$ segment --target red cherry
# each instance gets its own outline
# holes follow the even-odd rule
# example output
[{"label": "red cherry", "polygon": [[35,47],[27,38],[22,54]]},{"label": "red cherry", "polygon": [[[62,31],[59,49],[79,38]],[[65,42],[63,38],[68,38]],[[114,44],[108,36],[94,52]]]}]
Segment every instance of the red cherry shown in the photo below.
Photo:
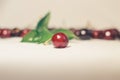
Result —
[{"label": "red cherry", "polygon": [[74,34],[79,37],[80,33],[80,30],[75,30]]},{"label": "red cherry", "polygon": [[24,29],[23,31],[22,29],[20,36],[23,37],[29,32],[32,30],[28,29]]},{"label": "red cherry", "polygon": [[103,39],[104,36],[103,31],[99,30],[93,30],[92,35],[93,38],[99,39]]},{"label": "red cherry", "polygon": [[113,28],[114,29],[108,29],[104,31],[104,38],[108,40],[113,40],[117,38],[118,38],[119,32],[118,30]]},{"label": "red cherry", "polygon": [[11,37],[11,30],[9,29],[2,29],[0,34],[1,38],[6,38]]},{"label": "red cherry", "polygon": [[55,48],[63,48],[67,47],[69,41],[68,40],[67,36],[63,33],[57,33],[53,35],[52,40],[53,44]]},{"label": "red cherry", "polygon": [[113,34],[112,30],[105,30],[104,33],[104,39],[109,40],[114,40],[115,38],[114,34]]},{"label": "red cherry", "polygon": [[120,38],[118,37],[119,35],[119,31],[118,30],[113,28],[112,30],[111,28],[112,33],[116,40],[116,38]]}]

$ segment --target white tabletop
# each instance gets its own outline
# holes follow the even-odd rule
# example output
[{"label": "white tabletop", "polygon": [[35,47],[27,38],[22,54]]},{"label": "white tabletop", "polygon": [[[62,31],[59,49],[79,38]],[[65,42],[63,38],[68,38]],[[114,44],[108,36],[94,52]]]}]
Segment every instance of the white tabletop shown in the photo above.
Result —
[{"label": "white tabletop", "polygon": [[17,78],[20,77],[19,80],[21,77],[21,76],[26,78],[30,78],[30,79],[34,77],[34,79],[39,77],[40,78],[44,78],[49,80],[52,79],[52,80],[57,78],[57,80],[59,79],[63,80],[64,79],[69,79],[67,80],[73,79],[73,80],[81,78],[89,79],[89,80],[93,78],[101,78],[101,80],[110,78],[118,78],[120,74],[120,41],[118,40],[113,41],[101,40],[88,40],[84,41],[80,40],[79,41],[75,40],[70,41],[68,47],[63,49],[58,49],[54,48],[52,44],[50,45],[37,44],[29,43],[22,43],[20,42],[21,38],[11,38],[7,39],[0,39],[0,71],[1,69],[0,75],[11,77],[16,76]]}]

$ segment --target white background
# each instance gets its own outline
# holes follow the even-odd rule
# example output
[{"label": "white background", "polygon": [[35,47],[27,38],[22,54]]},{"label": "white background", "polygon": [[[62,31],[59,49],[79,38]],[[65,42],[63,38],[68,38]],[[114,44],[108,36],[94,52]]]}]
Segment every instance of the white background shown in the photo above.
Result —
[{"label": "white background", "polygon": [[119,28],[120,24],[120,0],[0,0],[0,26],[8,27],[17,26],[23,28],[27,26],[35,26],[38,20],[45,14],[49,11],[50,11],[52,15],[50,23],[50,26],[64,26],[68,27],[75,26],[85,26],[87,21],[90,21],[96,29],[97,28],[102,28],[114,26]]},{"label": "white background", "polygon": [[11,38],[7,39],[0,39],[0,80],[120,80],[120,44],[119,40],[114,41],[98,40],[92,40],[86,41],[74,40],[70,41],[69,46],[66,48],[62,49],[58,49],[54,48],[52,44],[51,45],[35,44],[21,43],[21,38]]}]

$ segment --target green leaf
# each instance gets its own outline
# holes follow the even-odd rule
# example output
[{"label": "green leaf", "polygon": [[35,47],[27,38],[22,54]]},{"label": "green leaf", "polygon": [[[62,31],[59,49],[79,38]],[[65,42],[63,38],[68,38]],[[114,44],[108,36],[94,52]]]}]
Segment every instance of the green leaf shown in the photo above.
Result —
[{"label": "green leaf", "polygon": [[27,35],[24,36],[21,42],[34,42],[33,39],[37,34],[36,30],[34,30],[30,31]]},{"label": "green leaf", "polygon": [[34,38],[38,38],[37,42],[40,43],[44,43],[49,40],[51,40],[51,38],[53,34],[46,29],[44,29],[40,32],[42,33],[38,33],[37,37]]},{"label": "green leaf", "polygon": [[71,39],[76,38],[78,37],[74,35],[74,33],[69,30],[65,29],[58,29],[50,31],[54,34],[60,32],[61,32],[67,35],[68,39]]},{"label": "green leaf", "polygon": [[41,43],[45,43],[49,41],[49,39],[50,41],[53,34],[48,30],[48,25],[50,17],[50,13],[47,13],[38,23],[35,30],[34,30],[29,33],[23,38],[22,42],[32,42]]},{"label": "green leaf", "polygon": [[44,27],[45,28],[47,29],[48,28],[48,24],[50,19],[50,13],[48,12],[38,23],[36,28],[37,32],[38,32],[40,33]]},{"label": "green leaf", "polygon": [[35,41],[39,43],[44,43],[49,40],[50,40],[53,34],[48,30],[48,25],[50,18],[50,13],[47,13],[38,23],[36,29],[36,30],[38,33],[36,37],[35,36],[34,41]]}]

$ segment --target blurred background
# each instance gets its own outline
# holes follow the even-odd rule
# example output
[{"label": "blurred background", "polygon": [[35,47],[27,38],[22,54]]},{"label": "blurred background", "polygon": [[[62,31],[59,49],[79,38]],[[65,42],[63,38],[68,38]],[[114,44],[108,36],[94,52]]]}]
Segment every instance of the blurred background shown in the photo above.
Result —
[{"label": "blurred background", "polygon": [[51,16],[50,27],[54,27],[52,26],[59,27],[64,26],[69,28],[70,27],[81,27],[85,26],[88,21],[96,28],[100,28],[113,27],[119,28],[120,26],[120,0],[0,0],[0,26],[3,27],[7,27],[12,28],[16,26],[22,28],[26,27],[27,26],[34,28],[33,26],[35,26],[38,20],[48,12],[51,12]]},{"label": "blurred background", "polygon": [[[112,41],[106,41],[108,40],[112,40],[116,39],[116,34],[119,39],[120,39],[120,33],[118,32],[114,29],[106,31],[105,30],[104,35],[102,31],[94,31],[92,35],[93,39],[106,39],[102,41],[100,40],[83,41],[81,40],[71,42],[69,47],[65,49],[55,49],[52,44],[48,46],[33,44],[23,44],[20,42],[21,38],[9,38],[8,37],[11,37],[10,31],[5,29],[4,29],[5,33],[1,35],[0,36],[1,37],[5,38],[7,37],[8,39],[0,39],[0,80],[120,80],[120,40]],[[73,27],[75,28],[80,27],[78,28],[84,27],[88,24],[93,26],[92,27],[97,29],[110,28],[112,27],[120,29],[120,0],[0,0],[0,29],[2,28],[16,28],[14,27],[23,28],[34,28],[41,17],[43,17],[47,12],[51,12],[51,18],[50,22],[49,27],[60,27],[69,28]],[[89,30],[81,30],[82,34],[78,33],[78,36],[82,38],[87,40],[91,39],[91,34]],[[24,35],[27,30],[22,30],[22,33],[18,28],[18,32],[17,33],[17,29],[13,31],[13,29],[12,29],[14,36],[18,35],[21,37]],[[23,35],[22,36],[18,34],[20,33],[19,32]],[[43,78],[44,79],[39,79],[39,78]],[[97,32],[97,37],[96,35]],[[13,79],[10,78],[15,78]]]}]

